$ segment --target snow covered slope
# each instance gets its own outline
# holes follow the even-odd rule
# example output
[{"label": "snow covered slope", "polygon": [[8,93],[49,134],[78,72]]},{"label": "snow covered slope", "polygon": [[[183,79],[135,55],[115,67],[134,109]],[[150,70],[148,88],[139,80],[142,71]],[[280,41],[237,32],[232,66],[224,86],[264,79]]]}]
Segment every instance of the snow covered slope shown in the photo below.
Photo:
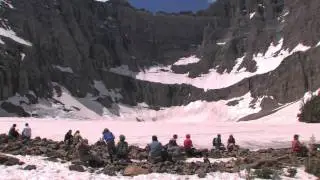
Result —
[{"label": "snow covered slope", "polygon": [[[293,50],[283,49],[283,38],[276,45],[271,43],[268,49],[264,54],[260,53],[254,55],[253,60],[256,62],[257,68],[256,72],[248,72],[245,68],[239,69],[245,57],[244,56],[235,60],[236,64],[235,65],[230,73],[225,72],[221,74],[216,71],[216,69],[210,69],[208,74],[202,74],[198,77],[192,78],[188,77],[188,74],[179,74],[175,73],[171,70],[171,66],[159,66],[151,67],[143,71],[139,72],[134,72],[130,71],[128,67],[124,65],[119,67],[111,68],[110,71],[116,73],[127,76],[130,76],[137,79],[142,80],[153,82],[157,82],[165,84],[188,84],[199,88],[208,89],[219,89],[231,86],[237,83],[246,78],[261,74],[267,73],[272,71],[276,69],[281,63],[285,58],[297,52],[303,52],[311,48],[302,44],[297,45]],[[202,60],[194,56],[182,58],[176,62],[172,65],[181,65],[194,64]]]}]

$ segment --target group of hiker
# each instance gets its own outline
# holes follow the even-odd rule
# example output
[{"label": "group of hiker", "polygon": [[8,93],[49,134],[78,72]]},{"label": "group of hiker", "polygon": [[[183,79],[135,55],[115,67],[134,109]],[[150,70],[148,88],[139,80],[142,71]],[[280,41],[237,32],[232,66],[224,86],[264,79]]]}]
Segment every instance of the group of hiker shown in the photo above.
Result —
[{"label": "group of hiker", "polygon": [[[158,140],[157,136],[153,135],[151,143],[146,146],[146,150],[148,153],[148,158],[150,162],[171,161],[176,161],[180,160],[184,157],[182,152],[188,157],[200,157],[204,156],[203,152],[196,149],[193,145],[192,139],[190,134],[186,134],[182,147],[177,144],[178,134],[174,134],[167,144],[163,146]],[[81,137],[79,129],[73,135],[71,129],[65,134],[64,141],[67,147],[73,146],[76,150],[80,160],[85,162],[92,161],[98,162],[101,161],[98,157],[96,152],[92,151],[88,143],[88,140]],[[115,145],[115,137],[109,129],[105,128],[102,133],[102,137],[100,141],[106,144],[107,149],[111,162],[115,159],[124,160],[128,160],[129,148],[128,144],[124,135],[119,135],[119,142]],[[236,143],[235,138],[231,134],[227,140],[227,144],[226,148],[222,142],[221,136],[219,133],[217,137],[213,138],[212,145],[214,150],[223,151],[235,151],[239,149],[239,147]],[[299,135],[294,135],[291,148],[292,152],[300,156],[304,156],[307,152],[316,149],[316,146],[311,147],[307,148],[299,141]],[[22,139],[29,140],[31,137],[31,129],[28,123],[26,123],[21,135],[16,128],[17,124],[13,124],[9,131],[9,138],[17,138],[21,137]]]},{"label": "group of hiker", "polygon": [[16,128],[17,128],[17,125],[15,124],[14,123],[10,129],[8,134],[9,138],[17,138],[21,137],[23,139],[30,139],[31,137],[31,128],[30,128],[28,123],[26,123],[24,128],[21,134],[20,134]]}]

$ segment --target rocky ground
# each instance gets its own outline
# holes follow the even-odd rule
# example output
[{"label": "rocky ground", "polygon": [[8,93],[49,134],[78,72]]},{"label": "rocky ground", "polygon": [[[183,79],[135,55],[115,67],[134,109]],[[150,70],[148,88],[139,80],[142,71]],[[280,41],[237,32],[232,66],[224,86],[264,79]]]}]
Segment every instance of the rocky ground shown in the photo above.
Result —
[{"label": "rocky ground", "polygon": [[[230,161],[219,161],[211,163],[206,157],[202,157],[204,161],[192,162],[181,161],[177,162],[165,162],[154,164],[147,162],[147,152],[143,149],[137,147],[131,146],[129,156],[132,162],[115,161],[111,164],[107,151],[106,144],[98,142],[91,146],[92,150],[98,152],[98,156],[105,161],[105,164],[99,167],[91,167],[79,161],[74,147],[68,148],[64,143],[38,137],[27,142],[20,140],[12,140],[8,139],[7,135],[2,134],[0,137],[0,152],[15,155],[22,155],[45,156],[48,161],[58,161],[62,163],[71,162],[69,169],[73,171],[96,173],[102,173],[113,176],[119,174],[130,176],[152,173],[166,173],[184,175],[189,175],[196,174],[200,177],[205,177],[207,173],[219,171],[222,172],[236,173],[246,169],[259,169],[264,172],[266,168],[273,171],[280,171],[285,168],[290,167],[297,167],[306,164],[306,171],[315,175],[319,176],[318,167],[320,160],[320,153],[315,153],[309,158],[295,157],[291,155],[289,149],[268,149],[256,151],[250,151],[244,148],[234,152],[226,152],[202,150],[207,153],[209,158],[217,159],[224,158],[230,158]],[[16,158],[2,154],[0,157],[0,164],[8,166],[15,165],[22,165],[25,163]],[[37,169],[36,165],[31,164],[24,167],[25,170]]]}]

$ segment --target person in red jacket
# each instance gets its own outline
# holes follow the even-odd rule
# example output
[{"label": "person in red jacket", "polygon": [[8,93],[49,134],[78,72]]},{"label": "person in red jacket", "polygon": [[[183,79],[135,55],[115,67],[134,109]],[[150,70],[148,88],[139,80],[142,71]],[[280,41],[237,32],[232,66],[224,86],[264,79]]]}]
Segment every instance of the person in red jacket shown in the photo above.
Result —
[{"label": "person in red jacket", "polygon": [[190,134],[188,134],[187,133],[186,138],[184,141],[184,149],[186,153],[187,156],[189,157],[202,156],[202,153],[197,151],[193,146],[193,145]]},{"label": "person in red jacket", "polygon": [[292,142],[292,152],[297,153],[301,153],[302,147],[302,146],[299,140],[299,135],[295,134],[297,135],[294,135],[294,140]]}]

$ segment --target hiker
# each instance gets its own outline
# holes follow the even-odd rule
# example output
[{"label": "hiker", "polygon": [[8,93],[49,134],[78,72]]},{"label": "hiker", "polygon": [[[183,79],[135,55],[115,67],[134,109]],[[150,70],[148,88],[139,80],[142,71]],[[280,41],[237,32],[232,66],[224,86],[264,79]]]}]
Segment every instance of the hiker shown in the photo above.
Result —
[{"label": "hiker", "polygon": [[197,152],[195,148],[194,149],[190,134],[188,134],[187,133],[186,138],[184,141],[184,149],[185,151],[187,156],[190,157],[194,157],[202,154],[200,153],[202,152]]},{"label": "hiker", "polygon": [[15,124],[14,123],[10,129],[8,134],[9,138],[16,139],[19,137],[19,134],[17,130],[16,131],[16,126],[18,125]]},{"label": "hiker", "polygon": [[168,146],[167,147],[168,156],[171,161],[175,161],[174,162],[182,159],[182,156],[180,147],[179,147],[174,139],[171,139],[169,142]]},{"label": "hiker", "polygon": [[96,153],[90,150],[90,145],[89,147],[88,141],[87,139],[83,139],[76,145],[76,149],[80,160],[81,161],[88,164],[93,167],[99,167],[103,166],[104,162],[99,159],[96,154]]},{"label": "hiker", "polygon": [[81,135],[80,136],[80,132],[78,129],[73,136],[73,142],[76,146],[80,141],[81,143],[82,138],[83,139]]},{"label": "hiker", "polygon": [[73,141],[72,130],[70,130],[65,134],[64,143],[69,146],[70,145],[71,145]]},{"label": "hiker", "polygon": [[177,138],[178,138],[177,134],[174,134],[172,138],[169,140],[168,144],[165,145],[164,148],[167,149],[170,143],[175,144],[173,145],[177,145]]},{"label": "hiker", "polygon": [[214,137],[212,144],[213,142],[213,147],[217,150],[224,150],[224,145],[222,143],[221,136],[219,133],[215,139]]},{"label": "hiker", "polygon": [[177,146],[179,145],[177,145],[177,141],[178,135],[176,134],[174,134],[173,137],[169,142],[170,144],[170,141],[173,141],[171,142]]},{"label": "hiker", "polygon": [[234,135],[230,135],[228,140],[227,143],[227,147],[228,151],[232,151],[236,149],[235,140],[233,136]]},{"label": "hiker", "polygon": [[152,136],[152,142],[147,146],[147,150],[149,153],[149,161],[153,163],[155,163],[162,162],[164,157],[163,156],[163,149],[162,145],[158,140],[157,136],[153,135],[155,136]]},{"label": "hiker", "polygon": [[30,140],[31,138],[31,127],[30,129],[28,122],[27,124],[26,122],[25,127],[22,132],[22,138],[26,140]]},{"label": "hiker", "polygon": [[116,154],[118,159],[122,159],[127,160],[128,158],[129,149],[128,144],[125,140],[125,136],[124,135],[120,135],[119,137],[120,141],[117,143],[116,150]]},{"label": "hiker", "polygon": [[299,135],[295,134],[294,137],[293,141],[292,142],[292,151],[295,155],[300,156],[306,156],[308,151],[306,147],[303,146],[299,140]]},{"label": "hiker", "polygon": [[113,162],[113,155],[115,152],[115,142],[114,140],[115,138],[112,132],[109,131],[109,129],[105,128],[102,134],[103,134],[103,139],[106,143],[107,144],[107,148],[110,158],[112,164]]}]

